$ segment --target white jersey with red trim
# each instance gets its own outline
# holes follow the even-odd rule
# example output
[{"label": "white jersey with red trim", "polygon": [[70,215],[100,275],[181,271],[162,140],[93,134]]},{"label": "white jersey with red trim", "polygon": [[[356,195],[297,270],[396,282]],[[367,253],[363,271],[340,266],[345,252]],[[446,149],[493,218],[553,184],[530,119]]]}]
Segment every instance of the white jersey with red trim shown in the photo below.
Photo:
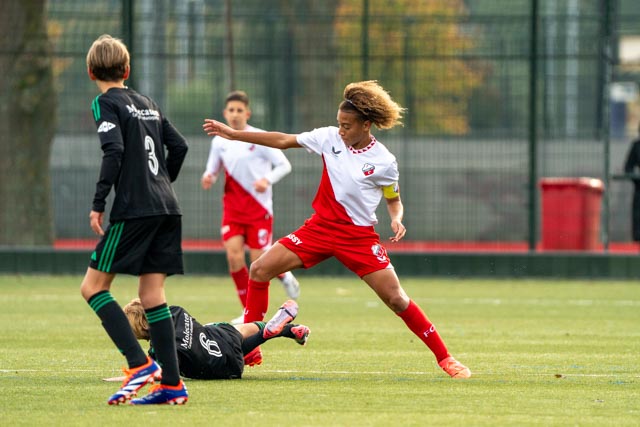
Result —
[{"label": "white jersey with red trim", "polygon": [[[212,140],[208,160],[204,174],[218,175],[223,167],[225,171],[225,184],[223,200],[225,221],[247,223],[273,215],[272,196],[272,185],[261,193],[256,191],[253,185],[255,181],[265,178],[273,185],[291,171],[291,164],[281,150],[239,141],[232,141],[216,135]],[[263,130],[251,126],[247,126],[244,131],[263,132]]]},{"label": "white jersey with red trim", "polygon": [[395,156],[382,144],[372,136],[370,144],[366,147],[358,150],[346,146],[339,134],[337,127],[332,126],[317,129],[297,135],[297,142],[308,150],[322,156],[324,164],[323,175],[315,198],[312,205],[318,216],[326,221],[345,222],[360,226],[372,226],[377,224],[376,210],[383,195],[382,187],[397,186],[399,174]]}]

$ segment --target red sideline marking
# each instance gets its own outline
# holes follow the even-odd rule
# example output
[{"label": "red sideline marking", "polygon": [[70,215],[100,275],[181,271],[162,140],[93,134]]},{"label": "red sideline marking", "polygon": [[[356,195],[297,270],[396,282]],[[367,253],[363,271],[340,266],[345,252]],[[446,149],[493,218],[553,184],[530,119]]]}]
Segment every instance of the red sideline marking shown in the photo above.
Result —
[{"label": "red sideline marking", "polygon": [[[461,241],[450,242],[442,241],[406,241],[397,243],[383,242],[388,251],[392,253],[411,252],[435,252],[439,253],[464,252],[497,253],[528,253],[528,246],[527,242],[483,242]],[[183,244],[184,251],[224,251],[221,240],[207,239],[184,239]],[[98,240],[88,239],[57,239],[54,243],[54,248],[68,250],[93,250]],[[611,242],[609,246],[609,252],[616,254],[640,254],[640,244],[632,242]],[[587,252],[596,253],[604,251],[601,244],[598,249]],[[538,251],[543,252],[539,246]]]}]

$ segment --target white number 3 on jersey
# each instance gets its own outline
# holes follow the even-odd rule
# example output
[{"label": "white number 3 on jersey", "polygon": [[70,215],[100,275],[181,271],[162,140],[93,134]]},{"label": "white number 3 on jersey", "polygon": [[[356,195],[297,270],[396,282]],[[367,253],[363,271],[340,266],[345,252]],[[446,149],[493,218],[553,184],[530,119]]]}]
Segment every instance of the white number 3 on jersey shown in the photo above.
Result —
[{"label": "white number 3 on jersey", "polygon": [[148,165],[150,170],[154,175],[158,175],[158,160],[155,153],[155,147],[153,139],[149,136],[145,136],[145,148],[148,153]]}]

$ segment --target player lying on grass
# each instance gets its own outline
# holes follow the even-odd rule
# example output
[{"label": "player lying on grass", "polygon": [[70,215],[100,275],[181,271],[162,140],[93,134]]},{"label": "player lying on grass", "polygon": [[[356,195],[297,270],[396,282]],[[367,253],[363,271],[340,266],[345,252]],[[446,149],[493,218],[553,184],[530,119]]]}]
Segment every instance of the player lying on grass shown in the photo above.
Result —
[{"label": "player lying on grass", "polygon": [[[244,356],[269,339],[280,337],[291,338],[301,345],[305,345],[310,331],[307,326],[292,324],[298,312],[298,305],[294,300],[287,300],[268,322],[256,322],[233,325],[226,323],[211,323],[202,325],[181,306],[169,306],[175,327],[176,344],[180,374],[184,377],[196,379],[234,379],[241,378],[244,368]],[[135,335],[139,339],[150,340],[149,325],[140,301],[137,297],[123,308]],[[152,343],[148,354],[155,359],[155,352]]]}]

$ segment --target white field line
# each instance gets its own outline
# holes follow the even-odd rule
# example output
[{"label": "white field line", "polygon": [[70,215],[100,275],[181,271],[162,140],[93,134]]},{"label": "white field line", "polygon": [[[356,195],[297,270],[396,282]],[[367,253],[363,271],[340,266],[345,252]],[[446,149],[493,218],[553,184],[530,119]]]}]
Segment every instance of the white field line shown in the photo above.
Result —
[{"label": "white field line", "polygon": [[[276,370],[260,369],[260,372],[282,374],[295,374],[300,376],[309,375],[334,375],[393,376],[399,377],[414,376],[429,376],[434,374],[437,370],[427,372],[417,371],[405,372],[373,371],[350,371],[338,370],[334,371],[320,370]],[[519,377],[553,377],[559,375],[563,378],[575,377],[594,378],[616,378],[620,377],[631,378],[640,378],[640,374],[636,375],[630,375],[626,373],[598,374],[560,373],[557,371],[553,372],[529,373],[518,372],[516,375],[509,375],[510,378]],[[69,369],[65,370],[51,369],[0,369],[0,373],[4,374],[9,373],[58,373],[91,372],[99,373],[102,371],[91,369]],[[504,377],[506,372],[497,373],[472,371],[475,377]]]},{"label": "white field line", "polygon": [[[589,299],[533,298],[526,299],[508,298],[461,298],[456,300],[456,304],[479,305],[487,305],[491,306],[502,305],[517,305],[540,306],[563,306],[567,305],[574,306],[602,306],[625,307],[633,307],[640,306],[640,300],[595,300]],[[451,299],[445,298],[425,298],[428,303],[446,304],[451,302]]]}]

